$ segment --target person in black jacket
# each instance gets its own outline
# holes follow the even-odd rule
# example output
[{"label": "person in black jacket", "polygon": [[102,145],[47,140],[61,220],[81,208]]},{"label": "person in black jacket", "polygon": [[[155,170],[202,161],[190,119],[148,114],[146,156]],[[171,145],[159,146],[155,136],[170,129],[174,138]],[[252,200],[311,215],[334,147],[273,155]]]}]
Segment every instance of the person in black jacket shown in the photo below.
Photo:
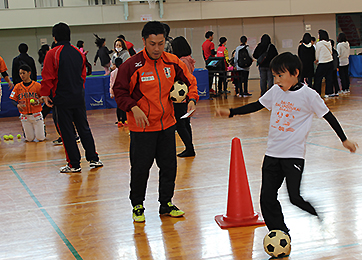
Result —
[{"label": "person in black jacket", "polygon": [[12,68],[12,76],[13,84],[15,85],[18,83],[22,82],[22,81],[19,74],[19,70],[20,66],[25,64],[29,66],[31,69],[31,79],[34,81],[38,80],[37,79],[37,72],[34,60],[32,57],[27,54],[28,49],[28,45],[25,43],[21,43],[18,47],[20,54],[13,59]]},{"label": "person in black jacket", "polygon": [[[79,49],[70,44],[70,29],[68,25],[64,23],[59,23],[53,26],[52,34],[56,42],[56,46],[48,52],[45,58],[43,68],[40,94],[42,95],[41,99],[50,107],[54,107],[54,111],[56,111],[58,125],[65,150],[68,164],[60,168],[60,172],[67,173],[80,172],[81,168],[80,163],[81,155],[77,145],[74,126],[75,126],[80,137],[82,145],[85,151],[85,155],[90,167],[100,167],[104,165],[99,159],[96,149],[92,133],[87,120],[85,100],[84,96],[85,94],[84,86],[86,78],[86,57]],[[50,94],[52,94],[52,98],[49,98]]]},{"label": "person in black jacket", "polygon": [[305,82],[309,85],[308,86],[312,88],[313,87],[312,82],[314,75],[314,70],[315,52],[315,48],[312,44],[311,42],[312,38],[310,34],[309,33],[305,33],[303,37],[302,42],[299,46],[298,49],[298,55],[302,63],[302,68],[301,75],[300,80],[301,78],[301,82]]},{"label": "person in black jacket", "polygon": [[268,34],[264,34],[261,38],[261,41],[254,50],[253,57],[258,60],[258,58],[267,52],[267,54],[264,60],[259,64],[259,60],[258,63],[260,76],[260,80],[261,96],[270,88],[272,87],[273,83],[273,76],[271,71],[269,67],[271,61],[274,57],[278,55],[277,49],[276,48],[271,42],[270,36]]}]

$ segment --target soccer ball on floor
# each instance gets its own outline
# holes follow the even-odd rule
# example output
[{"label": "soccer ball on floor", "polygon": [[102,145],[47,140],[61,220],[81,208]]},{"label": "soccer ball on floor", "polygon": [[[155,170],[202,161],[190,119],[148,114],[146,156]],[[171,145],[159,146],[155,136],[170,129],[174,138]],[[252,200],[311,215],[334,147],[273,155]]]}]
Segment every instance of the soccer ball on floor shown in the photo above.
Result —
[{"label": "soccer ball on floor", "polygon": [[176,103],[181,103],[184,99],[185,101],[186,96],[188,93],[188,87],[184,82],[180,81],[176,81],[173,85],[170,92],[170,97],[172,101]]},{"label": "soccer ball on floor", "polygon": [[263,245],[264,243],[264,249],[266,253],[273,257],[282,257],[287,256],[290,254],[291,248],[291,243],[290,238],[284,231],[278,230],[271,230],[264,238]]}]

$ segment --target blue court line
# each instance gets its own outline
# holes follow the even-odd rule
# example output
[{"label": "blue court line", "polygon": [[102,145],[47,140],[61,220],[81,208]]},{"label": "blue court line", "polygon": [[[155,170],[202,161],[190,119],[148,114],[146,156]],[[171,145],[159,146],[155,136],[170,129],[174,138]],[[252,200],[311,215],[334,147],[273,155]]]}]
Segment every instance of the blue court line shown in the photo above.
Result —
[{"label": "blue court line", "polygon": [[76,259],[78,260],[82,260],[82,258],[64,234],[56,224],[54,221],[35,196],[31,191],[23,180],[12,166],[9,166],[12,171],[18,179],[30,196],[44,215],[49,222],[53,227],[63,241]]}]

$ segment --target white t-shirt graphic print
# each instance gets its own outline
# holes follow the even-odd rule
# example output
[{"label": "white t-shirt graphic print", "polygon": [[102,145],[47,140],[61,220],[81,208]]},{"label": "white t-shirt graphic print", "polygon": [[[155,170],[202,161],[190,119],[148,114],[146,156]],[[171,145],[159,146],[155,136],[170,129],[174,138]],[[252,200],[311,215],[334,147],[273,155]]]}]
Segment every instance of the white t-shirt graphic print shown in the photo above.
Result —
[{"label": "white t-shirt graphic print", "polygon": [[278,85],[274,85],[271,89],[264,94],[258,101],[271,112],[267,148],[266,155],[278,158],[305,158],[306,142],[311,126],[314,114],[321,118],[327,113],[329,112],[329,109],[316,91],[304,85],[299,89],[295,91],[283,91]]}]

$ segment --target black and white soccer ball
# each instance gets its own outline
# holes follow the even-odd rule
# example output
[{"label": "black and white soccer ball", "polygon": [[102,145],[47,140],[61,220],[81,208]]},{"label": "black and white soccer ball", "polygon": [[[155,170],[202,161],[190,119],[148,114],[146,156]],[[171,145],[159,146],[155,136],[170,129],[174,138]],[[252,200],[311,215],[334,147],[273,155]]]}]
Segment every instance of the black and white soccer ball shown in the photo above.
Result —
[{"label": "black and white soccer ball", "polygon": [[180,103],[184,100],[186,99],[186,95],[188,94],[188,87],[184,82],[180,81],[176,81],[173,85],[170,92],[170,97],[172,101],[176,103]]},{"label": "black and white soccer ball", "polygon": [[278,230],[271,230],[264,238],[263,245],[264,243],[264,249],[266,253],[273,257],[282,257],[287,256],[290,254],[291,250],[291,243],[290,238],[284,231]]}]

